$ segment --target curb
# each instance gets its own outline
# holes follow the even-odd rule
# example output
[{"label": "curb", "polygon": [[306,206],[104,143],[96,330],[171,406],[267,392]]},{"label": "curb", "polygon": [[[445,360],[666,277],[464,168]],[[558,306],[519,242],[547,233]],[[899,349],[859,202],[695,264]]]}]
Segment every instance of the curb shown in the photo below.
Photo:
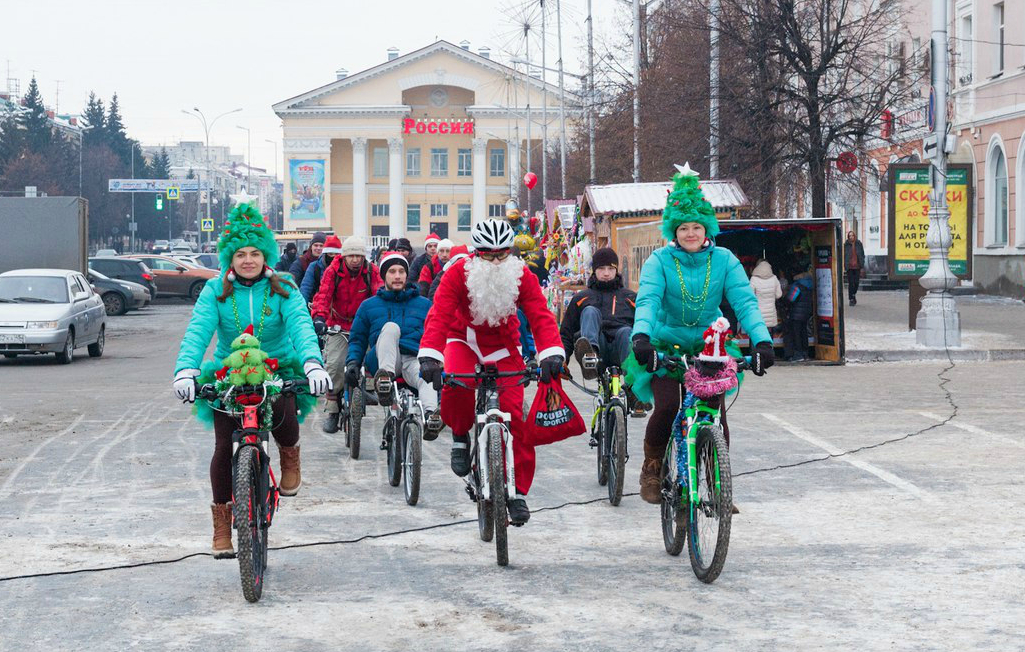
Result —
[{"label": "curb", "polygon": [[[929,361],[946,361],[948,357],[947,351],[942,349],[933,350],[846,350],[846,362],[857,362],[861,363],[876,362]],[[950,359],[956,362],[985,362],[1025,360],[1025,349],[1004,349],[960,350],[955,349],[948,351]]]}]

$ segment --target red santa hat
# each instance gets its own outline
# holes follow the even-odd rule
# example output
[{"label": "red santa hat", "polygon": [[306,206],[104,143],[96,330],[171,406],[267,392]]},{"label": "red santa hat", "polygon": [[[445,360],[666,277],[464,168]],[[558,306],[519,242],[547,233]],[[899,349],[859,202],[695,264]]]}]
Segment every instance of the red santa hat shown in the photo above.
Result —
[{"label": "red santa hat", "polygon": [[324,254],[333,254],[337,255],[342,253],[342,244],[340,239],[336,235],[332,235],[326,238],[322,252]]},{"label": "red santa hat", "polygon": [[431,244],[438,244],[441,239],[438,235],[432,232],[426,239],[424,243],[426,247]]},{"label": "red santa hat", "polygon": [[719,317],[704,331],[703,338],[705,345],[701,353],[698,357],[701,360],[719,362],[725,362],[729,361],[731,356],[726,351],[726,343],[730,335],[730,322],[724,317]]},{"label": "red santa hat", "polygon": [[460,259],[468,257],[469,253],[469,248],[465,245],[455,245],[451,250],[450,258],[444,265],[443,269],[447,270]]}]

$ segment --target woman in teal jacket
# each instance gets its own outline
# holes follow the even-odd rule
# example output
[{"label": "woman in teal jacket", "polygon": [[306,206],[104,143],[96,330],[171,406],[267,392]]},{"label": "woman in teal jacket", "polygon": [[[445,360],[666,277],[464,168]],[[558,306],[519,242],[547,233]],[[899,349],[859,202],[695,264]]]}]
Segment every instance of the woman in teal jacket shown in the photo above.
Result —
[{"label": "woman in teal jacket", "polygon": [[[774,361],[771,339],[742,265],[733,253],[715,245],[714,238],[720,230],[713,209],[702,195],[697,174],[686,166],[674,178],[674,188],[668,197],[661,230],[670,244],[654,251],[644,264],[640,276],[632,338],[634,358],[638,364],[626,364],[634,393],[643,401],[654,401],[654,409],[647,424],[644,445],[645,458],[640,475],[641,498],[650,503],[660,503],[660,469],[673,421],[681,403],[681,384],[662,369],[655,371],[657,352],[697,354],[703,349],[703,332],[722,314],[719,307],[725,297],[753,343],[753,372],[760,376]],[[722,425],[728,442],[728,427],[723,414]]]},{"label": "woman in teal jacket", "polygon": [[[295,397],[279,397],[273,405],[273,436],[279,448],[281,469],[280,488],[281,495],[295,495],[301,484],[299,456],[299,417],[313,410],[317,397],[330,389],[330,378],[324,369],[315,331],[303,297],[288,276],[279,276],[272,269],[279,256],[274,238],[256,208],[241,202],[232,212],[218,243],[219,258],[224,275],[207,281],[195,305],[193,314],[182,341],[175,368],[174,391],[185,402],[195,402],[197,384],[213,382],[216,371],[231,352],[231,342],[249,328],[265,353],[278,361],[277,374],[285,380],[309,379],[310,395],[303,395],[297,405]],[[215,434],[215,447],[210,467],[214,529],[213,553],[216,558],[233,556],[231,537],[231,480],[232,434],[239,424],[233,417],[212,409],[206,401],[201,401],[194,410],[200,419],[212,424]],[[203,356],[216,332],[218,340],[213,359],[203,362]]]}]

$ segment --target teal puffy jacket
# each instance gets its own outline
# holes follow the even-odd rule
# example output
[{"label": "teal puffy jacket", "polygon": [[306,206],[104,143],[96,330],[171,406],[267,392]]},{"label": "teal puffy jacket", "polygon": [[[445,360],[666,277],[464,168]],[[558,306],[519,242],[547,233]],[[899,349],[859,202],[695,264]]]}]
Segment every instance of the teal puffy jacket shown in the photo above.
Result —
[{"label": "teal puffy jacket", "polygon": [[[239,324],[243,330],[251,324],[261,343],[261,347],[271,358],[296,363],[300,366],[311,359],[323,363],[312,321],[304,299],[299,290],[287,283],[283,283],[290,294],[288,300],[271,292],[266,301],[270,313],[265,317],[262,335],[260,331],[261,311],[264,305],[264,294],[269,288],[269,280],[262,278],[250,288],[234,282],[234,295],[237,308]],[[213,360],[218,363],[231,352],[230,344],[241,332],[236,325],[231,296],[223,304],[217,300],[223,289],[221,276],[207,281],[194,307],[193,314],[182,341],[174,372],[184,369],[200,369],[204,354],[215,332],[218,340]]]},{"label": "teal puffy jacket", "polygon": [[[632,335],[645,334],[652,340],[677,344],[689,351],[697,351],[703,347],[703,333],[713,321],[722,315],[719,306],[725,296],[734,310],[741,326],[749,334],[752,344],[772,341],[760,312],[757,300],[741,263],[733,253],[712,243],[700,252],[690,253],[675,245],[665,246],[654,251],[644,263],[640,277]],[[679,265],[689,296],[700,295],[704,286],[709,256],[711,260],[708,293],[700,308],[690,300],[684,317],[681,286],[675,261],[679,261]],[[693,326],[684,326],[684,320],[688,323],[697,323]]]}]

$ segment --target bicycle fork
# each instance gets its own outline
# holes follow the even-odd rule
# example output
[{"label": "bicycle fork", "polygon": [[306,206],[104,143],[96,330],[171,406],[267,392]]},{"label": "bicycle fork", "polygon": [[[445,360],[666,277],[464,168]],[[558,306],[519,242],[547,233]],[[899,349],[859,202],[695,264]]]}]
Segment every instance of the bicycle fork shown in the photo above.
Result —
[{"label": "bicycle fork", "polygon": [[480,473],[481,483],[479,494],[485,500],[491,499],[488,457],[489,442],[492,435],[500,437],[503,444],[507,494],[510,486],[515,490],[515,473],[511,432],[508,432],[505,423],[511,419],[511,415],[496,408],[491,408],[483,415],[477,415],[478,423],[482,425],[481,429],[477,437],[478,468]]}]

